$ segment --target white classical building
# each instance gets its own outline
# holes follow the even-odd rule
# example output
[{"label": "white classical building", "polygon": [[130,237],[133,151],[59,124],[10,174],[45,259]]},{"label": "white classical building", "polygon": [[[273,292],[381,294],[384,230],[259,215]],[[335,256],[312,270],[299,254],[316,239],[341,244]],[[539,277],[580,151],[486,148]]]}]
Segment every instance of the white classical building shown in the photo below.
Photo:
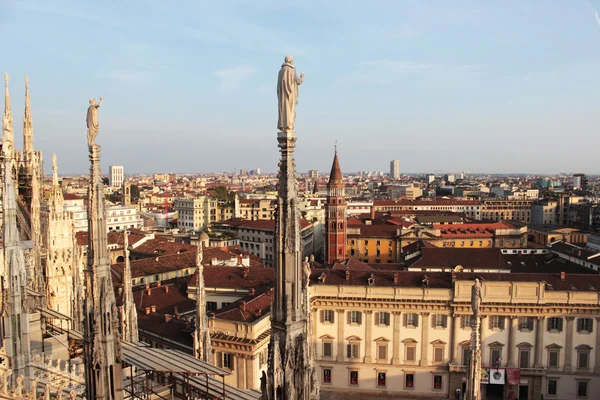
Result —
[{"label": "white classical building", "polygon": [[[135,228],[141,228],[143,225],[143,220],[137,208],[133,206],[128,206],[114,205],[108,207],[106,211],[106,219],[108,231],[118,231]],[[70,206],[65,206],[65,210],[72,212],[75,220],[75,232],[88,231],[87,213],[87,209]]]}]

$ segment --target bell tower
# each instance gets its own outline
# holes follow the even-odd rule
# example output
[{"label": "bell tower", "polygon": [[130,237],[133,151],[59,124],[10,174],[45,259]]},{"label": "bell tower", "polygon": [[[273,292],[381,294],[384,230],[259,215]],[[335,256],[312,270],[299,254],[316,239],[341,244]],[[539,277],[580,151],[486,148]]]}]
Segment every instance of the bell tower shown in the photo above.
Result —
[{"label": "bell tower", "polygon": [[329,181],[327,187],[327,201],[325,205],[326,236],[325,245],[325,253],[324,260],[326,264],[332,264],[338,261],[344,260],[346,256],[347,235],[346,230],[346,216],[347,206],[345,200],[345,185],[343,181],[337,153],[337,144],[334,157]]}]

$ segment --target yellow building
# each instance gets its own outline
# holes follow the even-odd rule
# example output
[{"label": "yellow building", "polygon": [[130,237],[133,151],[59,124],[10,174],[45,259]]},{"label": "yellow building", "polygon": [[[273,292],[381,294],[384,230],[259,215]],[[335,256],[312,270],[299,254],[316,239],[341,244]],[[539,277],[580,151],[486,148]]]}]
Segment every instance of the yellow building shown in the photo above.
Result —
[{"label": "yellow building", "polygon": [[359,260],[369,263],[402,263],[402,249],[419,240],[436,247],[475,248],[527,248],[527,227],[518,228],[504,222],[472,224],[437,224],[432,227],[404,224],[409,226],[386,224],[357,224],[358,219],[353,218],[347,229],[347,258]]}]

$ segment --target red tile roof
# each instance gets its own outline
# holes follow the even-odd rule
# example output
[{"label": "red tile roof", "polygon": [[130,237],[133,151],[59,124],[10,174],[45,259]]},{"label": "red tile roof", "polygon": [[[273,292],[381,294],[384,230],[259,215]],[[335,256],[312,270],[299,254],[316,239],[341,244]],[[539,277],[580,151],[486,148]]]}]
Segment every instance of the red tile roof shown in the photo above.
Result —
[{"label": "red tile roof", "polygon": [[[243,289],[258,288],[262,286],[269,287],[273,285],[274,275],[274,269],[266,267],[251,267],[247,268],[243,267],[211,266],[204,266],[204,277],[205,287],[210,288],[220,288]],[[188,287],[195,287],[197,280],[197,271],[188,280]]]}]

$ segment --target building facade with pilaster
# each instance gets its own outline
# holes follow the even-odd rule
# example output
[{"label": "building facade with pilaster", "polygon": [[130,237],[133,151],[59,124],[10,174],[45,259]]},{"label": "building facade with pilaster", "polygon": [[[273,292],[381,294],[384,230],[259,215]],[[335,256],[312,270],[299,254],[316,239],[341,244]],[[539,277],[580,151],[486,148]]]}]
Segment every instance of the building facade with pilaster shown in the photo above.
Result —
[{"label": "building facade with pilaster", "polygon": [[574,399],[591,399],[600,389],[600,329],[596,326],[600,321],[599,293],[600,279],[599,275],[520,274],[426,273],[420,272],[312,270],[312,313],[314,345],[322,391],[330,391],[342,395],[372,394],[448,398],[455,395],[457,389],[464,393],[470,341],[472,312],[470,303],[471,289],[475,278],[483,278],[482,327],[481,338],[482,364],[490,373],[499,372],[505,385],[486,383],[482,391],[484,398],[517,399]]}]

